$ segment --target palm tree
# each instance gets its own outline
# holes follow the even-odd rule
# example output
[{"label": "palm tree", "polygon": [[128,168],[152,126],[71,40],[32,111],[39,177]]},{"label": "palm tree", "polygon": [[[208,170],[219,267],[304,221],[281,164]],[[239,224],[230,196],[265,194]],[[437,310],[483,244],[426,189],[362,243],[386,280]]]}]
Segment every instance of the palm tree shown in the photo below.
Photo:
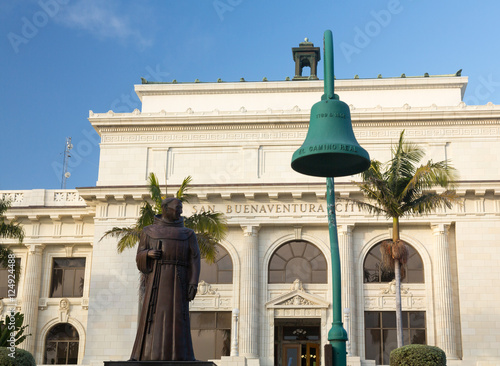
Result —
[{"label": "palm tree", "polygon": [[[21,243],[24,238],[24,231],[22,227],[19,223],[14,222],[6,223],[4,214],[10,206],[10,201],[1,198],[0,203],[0,238],[18,239]],[[0,246],[0,265],[7,269],[9,263],[9,259],[13,257],[13,252],[9,249],[3,246]],[[15,269],[15,273],[16,283],[19,278],[20,270],[20,266],[16,264]]]},{"label": "palm tree", "polygon": [[[371,213],[383,214],[388,218],[392,218],[393,223],[392,240],[385,241],[382,246],[383,265],[386,270],[394,271],[396,284],[396,306],[397,340],[398,348],[403,346],[402,314],[401,305],[401,291],[402,265],[406,264],[407,258],[407,250],[405,244],[400,238],[400,218],[415,215],[429,214],[437,208],[447,207],[451,209],[452,203],[460,201],[453,189],[453,184],[458,178],[457,171],[449,165],[447,161],[434,162],[430,160],[424,165],[417,166],[425,154],[424,150],[415,144],[404,141],[404,129],[400,135],[399,142],[392,147],[392,159],[383,164],[376,160],[372,160],[369,169],[362,173],[362,182],[358,184],[363,195],[367,198],[368,202],[354,200],[360,208],[364,209]],[[441,187],[446,190],[440,194],[431,190],[437,187]]]},{"label": "palm tree", "polygon": [[[119,238],[117,245],[117,249],[119,253],[123,252],[126,248],[133,248],[138,242],[143,228],[149,225],[153,224],[155,215],[161,214],[161,202],[165,198],[161,193],[160,185],[155,174],[151,173],[148,178],[149,189],[153,203],[145,201],[140,211],[140,215],[135,224],[130,227],[115,227],[105,232],[101,239],[109,236]],[[207,263],[214,263],[217,254],[216,245],[223,240],[227,232],[226,220],[224,214],[219,212],[204,212],[200,213],[196,213],[188,217],[184,217],[184,223],[186,227],[190,228],[196,233],[201,255]],[[176,194],[176,198],[187,203],[191,197],[188,192],[192,177],[188,176],[183,181]]]}]

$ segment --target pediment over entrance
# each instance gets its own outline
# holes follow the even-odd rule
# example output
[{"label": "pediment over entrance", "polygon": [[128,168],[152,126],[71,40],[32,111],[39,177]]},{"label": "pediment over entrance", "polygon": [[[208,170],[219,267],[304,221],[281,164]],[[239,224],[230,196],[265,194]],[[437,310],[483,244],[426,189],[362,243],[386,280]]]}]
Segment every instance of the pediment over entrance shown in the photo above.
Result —
[{"label": "pediment over entrance", "polygon": [[308,308],[325,309],[329,307],[330,303],[326,301],[317,295],[311,294],[301,289],[297,289],[281,295],[271,300],[266,303],[266,308],[270,309],[283,308]]}]

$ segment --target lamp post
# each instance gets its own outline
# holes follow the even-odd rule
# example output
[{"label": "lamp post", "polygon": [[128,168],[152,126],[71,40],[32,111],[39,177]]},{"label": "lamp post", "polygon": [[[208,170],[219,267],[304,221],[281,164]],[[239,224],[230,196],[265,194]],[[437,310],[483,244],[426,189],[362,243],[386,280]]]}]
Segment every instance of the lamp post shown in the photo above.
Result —
[{"label": "lamp post", "polygon": [[333,316],[332,327],[327,335],[332,347],[332,361],[334,366],[346,366],[346,351],[347,333],[343,327],[342,318],[341,293],[341,273],[335,207],[334,177],[346,176],[359,173],[367,169],[370,165],[369,154],[357,142],[353,132],[349,108],[334,92],[333,42],[332,31],[326,30],[324,34],[324,93],[320,101],[311,107],[310,123],[306,138],[303,144],[293,155],[291,164],[293,169],[300,173],[313,176],[326,177],[327,189],[327,204],[332,270],[332,300]]}]

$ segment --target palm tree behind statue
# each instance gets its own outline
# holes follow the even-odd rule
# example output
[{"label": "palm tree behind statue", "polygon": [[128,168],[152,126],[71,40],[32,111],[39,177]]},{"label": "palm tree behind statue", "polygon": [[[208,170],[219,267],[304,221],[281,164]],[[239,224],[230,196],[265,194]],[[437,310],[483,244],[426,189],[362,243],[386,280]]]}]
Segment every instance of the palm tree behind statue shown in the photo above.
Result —
[{"label": "palm tree behind statue", "polygon": [[[146,201],[141,209],[139,217],[134,225],[130,227],[115,227],[105,232],[100,240],[108,236],[118,238],[117,249],[119,253],[123,252],[126,248],[133,248],[138,242],[143,228],[149,225],[153,224],[155,215],[161,214],[161,203],[163,199],[159,183],[155,173],[150,173],[148,180],[149,189],[153,203]],[[201,255],[207,263],[214,263],[217,254],[216,245],[223,240],[227,232],[226,220],[223,213],[215,212],[200,212],[184,218],[184,222],[185,226],[193,230],[197,237]],[[189,202],[191,195],[187,193],[192,180],[191,176],[187,176],[183,181],[175,196],[183,202]]]},{"label": "palm tree behind statue", "polygon": [[[394,271],[396,284],[396,306],[397,340],[398,348],[403,346],[402,314],[401,305],[401,266],[407,262],[407,250],[405,244],[400,238],[399,219],[406,216],[428,214],[438,208],[444,207],[451,208],[453,202],[459,202],[457,195],[453,190],[453,183],[458,177],[456,170],[449,165],[447,161],[434,162],[430,160],[424,165],[417,166],[425,155],[425,151],[418,146],[404,140],[404,131],[402,131],[398,143],[392,147],[392,159],[384,164],[372,159],[369,169],[362,173],[363,182],[358,184],[368,202],[354,201],[362,208],[371,213],[382,214],[393,220],[392,240],[385,241],[382,246],[383,270]],[[441,187],[446,190],[440,194],[430,190],[436,187]]]}]

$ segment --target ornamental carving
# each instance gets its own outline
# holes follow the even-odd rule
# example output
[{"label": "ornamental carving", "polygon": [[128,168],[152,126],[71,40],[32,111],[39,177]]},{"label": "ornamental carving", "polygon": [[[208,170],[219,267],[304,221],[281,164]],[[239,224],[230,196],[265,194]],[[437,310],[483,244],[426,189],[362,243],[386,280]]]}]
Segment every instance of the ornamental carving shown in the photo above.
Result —
[{"label": "ornamental carving", "polygon": [[198,294],[201,295],[215,295],[217,290],[218,289],[212,289],[212,288],[211,284],[208,283],[202,280],[201,280],[198,285]]},{"label": "ornamental carving", "polygon": [[292,298],[284,302],[283,305],[295,306],[304,305],[315,305],[314,303],[298,295],[297,295]]},{"label": "ornamental carving", "polygon": [[[384,294],[396,294],[396,283],[395,279],[388,283],[388,284],[386,288],[381,290],[381,293]],[[401,285],[401,294],[409,294],[409,289],[406,288]]]},{"label": "ornamental carving", "polygon": [[297,290],[304,291],[303,285],[301,280],[300,279],[296,279],[292,284],[290,288],[291,291]]}]

